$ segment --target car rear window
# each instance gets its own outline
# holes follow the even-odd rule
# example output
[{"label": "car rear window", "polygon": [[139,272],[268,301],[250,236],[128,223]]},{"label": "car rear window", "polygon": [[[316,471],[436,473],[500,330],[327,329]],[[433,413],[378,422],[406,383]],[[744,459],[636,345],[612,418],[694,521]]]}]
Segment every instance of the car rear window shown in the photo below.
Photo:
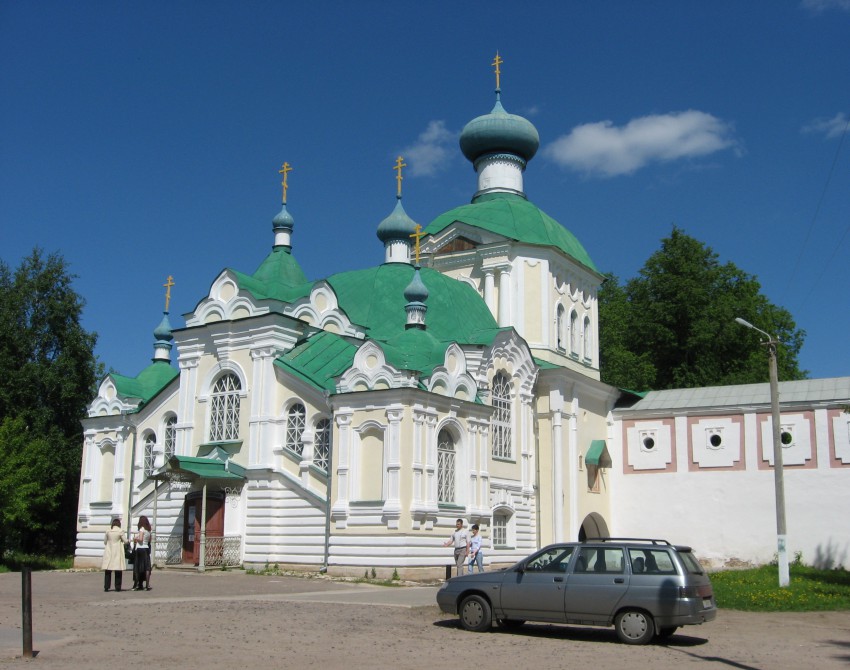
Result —
[{"label": "car rear window", "polygon": [[677,574],[676,566],[668,550],[664,549],[646,548],[630,548],[628,551],[633,574]]},{"label": "car rear window", "polygon": [[699,575],[704,574],[704,570],[694,555],[689,551],[681,551],[680,549],[679,554],[688,572],[692,574],[697,574]]}]

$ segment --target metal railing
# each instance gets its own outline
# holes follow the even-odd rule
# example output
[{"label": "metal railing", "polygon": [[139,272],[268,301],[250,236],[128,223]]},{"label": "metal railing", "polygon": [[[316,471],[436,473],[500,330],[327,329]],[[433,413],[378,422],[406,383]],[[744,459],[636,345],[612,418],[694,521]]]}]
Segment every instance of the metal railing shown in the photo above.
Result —
[{"label": "metal railing", "polygon": [[[235,567],[241,565],[241,534],[232,536],[216,537],[207,536],[205,546],[205,567]],[[181,533],[163,536],[156,536],[154,551],[154,564],[159,565],[179,565],[183,563],[183,537]]]}]

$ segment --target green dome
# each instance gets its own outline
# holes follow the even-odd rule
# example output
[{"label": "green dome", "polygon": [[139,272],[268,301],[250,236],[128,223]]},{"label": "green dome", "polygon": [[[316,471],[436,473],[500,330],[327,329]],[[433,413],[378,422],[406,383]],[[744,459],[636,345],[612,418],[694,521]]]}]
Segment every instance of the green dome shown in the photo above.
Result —
[{"label": "green dome", "polygon": [[509,113],[503,108],[497,91],[496,104],[490,113],[476,118],[465,125],[460,137],[460,148],[467,159],[474,163],[477,159],[487,154],[500,153],[508,153],[517,155],[527,162],[536,154],[540,144],[539,135],[534,125],[523,117]]},{"label": "green dome", "polygon": [[389,241],[400,240],[410,241],[410,237],[415,231],[416,224],[406,213],[402,205],[400,196],[398,197],[396,205],[392,213],[379,224],[377,231],[377,236],[381,241],[385,243]]},{"label": "green dome", "polygon": [[284,203],[281,210],[273,219],[273,230],[286,229],[291,231],[294,226],[294,219],[291,214],[287,210]]},{"label": "green dome", "polygon": [[472,203],[455,208],[439,216],[430,223],[424,232],[431,235],[437,234],[453,223],[459,222],[494,233],[506,238],[533,245],[554,247],[595,272],[599,272],[586,250],[572,233],[524,197],[516,194],[506,193],[491,193],[477,196]]}]

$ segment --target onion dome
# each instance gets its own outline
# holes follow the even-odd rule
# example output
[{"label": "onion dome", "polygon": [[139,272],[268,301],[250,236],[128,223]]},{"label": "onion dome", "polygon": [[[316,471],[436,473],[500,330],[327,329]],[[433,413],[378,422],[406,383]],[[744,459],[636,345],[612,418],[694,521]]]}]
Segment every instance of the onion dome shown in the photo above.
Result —
[{"label": "onion dome", "polygon": [[173,346],[171,342],[173,339],[172,329],[168,317],[168,312],[166,311],[160,323],[154,331],[154,336],[155,340],[154,347],[154,355],[153,360],[157,361],[161,360],[170,361],[170,352]]},{"label": "onion dome", "polygon": [[402,205],[401,198],[399,195],[394,211],[380,223],[377,230],[377,236],[381,241],[385,243],[396,241],[403,241],[409,244],[411,235],[416,232],[416,222],[411,219],[406,213]]},{"label": "onion dome", "polygon": [[527,163],[536,153],[540,145],[539,135],[534,125],[523,117],[508,113],[503,107],[500,100],[500,92],[497,88],[495,106],[489,114],[480,116],[467,123],[460,136],[460,147],[465,157],[474,164],[481,157],[489,154],[504,153],[517,155]]},{"label": "onion dome", "polygon": [[425,329],[425,314],[427,310],[425,303],[428,297],[428,291],[420,276],[419,267],[416,265],[413,277],[404,291],[404,296],[407,301],[405,308],[407,315],[406,329],[414,328],[421,329]]},{"label": "onion dome", "polygon": [[292,230],[294,226],[294,219],[291,214],[287,210],[284,203],[281,210],[273,219],[273,230],[285,229]]}]

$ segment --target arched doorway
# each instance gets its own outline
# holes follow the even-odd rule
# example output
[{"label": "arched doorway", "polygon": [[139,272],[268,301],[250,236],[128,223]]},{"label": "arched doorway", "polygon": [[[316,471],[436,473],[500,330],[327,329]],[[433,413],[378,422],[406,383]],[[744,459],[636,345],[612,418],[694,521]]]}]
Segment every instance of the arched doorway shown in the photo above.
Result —
[{"label": "arched doorway", "polygon": [[579,531],[578,540],[582,542],[588,539],[611,537],[607,524],[602,516],[597,513],[590,513],[584,520]]}]

